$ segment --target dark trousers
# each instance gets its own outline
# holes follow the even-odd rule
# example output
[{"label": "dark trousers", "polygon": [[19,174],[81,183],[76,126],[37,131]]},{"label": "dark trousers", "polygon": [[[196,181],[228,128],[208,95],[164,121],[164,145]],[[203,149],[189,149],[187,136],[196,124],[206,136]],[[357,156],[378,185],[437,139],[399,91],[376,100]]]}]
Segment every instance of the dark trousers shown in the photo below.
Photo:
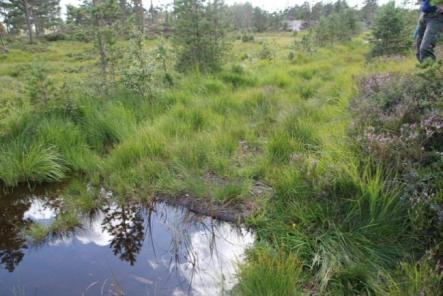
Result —
[{"label": "dark trousers", "polygon": [[443,13],[428,13],[423,15],[422,15],[418,23],[417,40],[416,47],[417,45],[417,59],[421,62],[428,58],[435,60],[436,58],[434,51],[435,47],[443,29]]}]

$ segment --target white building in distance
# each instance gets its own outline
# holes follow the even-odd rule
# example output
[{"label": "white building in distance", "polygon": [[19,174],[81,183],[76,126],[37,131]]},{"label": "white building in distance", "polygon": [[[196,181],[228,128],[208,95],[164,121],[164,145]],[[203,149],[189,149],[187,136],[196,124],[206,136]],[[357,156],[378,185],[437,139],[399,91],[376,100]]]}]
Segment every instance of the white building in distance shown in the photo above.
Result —
[{"label": "white building in distance", "polygon": [[307,24],[307,22],[303,20],[287,20],[283,22],[283,29],[287,31],[298,32],[305,28]]}]

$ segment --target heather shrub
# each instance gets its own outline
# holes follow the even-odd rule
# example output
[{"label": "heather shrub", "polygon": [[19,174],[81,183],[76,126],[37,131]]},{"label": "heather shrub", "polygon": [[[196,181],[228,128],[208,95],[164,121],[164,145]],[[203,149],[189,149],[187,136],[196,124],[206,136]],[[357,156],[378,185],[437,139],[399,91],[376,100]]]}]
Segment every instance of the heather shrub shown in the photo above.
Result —
[{"label": "heather shrub", "polygon": [[419,236],[425,239],[428,244],[432,244],[442,237],[441,228],[443,224],[443,165],[443,115],[442,104],[443,86],[441,82],[443,78],[442,63],[438,63],[423,69],[420,73],[412,75],[386,74],[377,74],[363,80],[360,87],[360,94],[353,102],[351,106],[354,118],[351,134],[354,138],[360,151],[369,156],[378,164],[390,170],[391,175],[397,176],[391,180],[401,188],[403,199],[409,202],[411,218]]}]

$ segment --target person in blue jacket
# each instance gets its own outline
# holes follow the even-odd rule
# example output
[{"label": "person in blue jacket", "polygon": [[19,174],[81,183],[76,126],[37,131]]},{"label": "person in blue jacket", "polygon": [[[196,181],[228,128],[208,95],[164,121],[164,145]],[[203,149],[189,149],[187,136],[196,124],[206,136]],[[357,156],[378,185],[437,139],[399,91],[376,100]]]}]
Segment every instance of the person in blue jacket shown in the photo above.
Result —
[{"label": "person in blue jacket", "polygon": [[430,58],[434,60],[436,59],[434,49],[440,36],[443,29],[443,5],[432,5],[430,0],[421,0],[421,14],[418,22],[417,33],[417,44],[416,42],[417,50],[417,58],[421,63]]}]

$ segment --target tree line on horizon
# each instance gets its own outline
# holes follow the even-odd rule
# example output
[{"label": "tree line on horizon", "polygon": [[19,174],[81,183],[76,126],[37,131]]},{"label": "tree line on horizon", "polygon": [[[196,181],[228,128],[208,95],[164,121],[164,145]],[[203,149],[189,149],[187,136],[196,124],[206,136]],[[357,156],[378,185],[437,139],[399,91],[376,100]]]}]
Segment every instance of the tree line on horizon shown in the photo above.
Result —
[{"label": "tree line on horizon", "polygon": [[[411,40],[409,32],[413,26],[414,12],[395,6],[394,1],[380,7],[376,0],[366,0],[361,8],[350,7],[345,0],[338,0],[332,3],[318,2],[311,6],[307,1],[301,5],[296,5],[279,12],[269,13],[249,3],[228,6],[221,0],[176,0],[173,5],[156,7],[151,3],[149,10],[144,8],[142,0],[84,0],[80,6],[67,5],[66,20],[60,18],[60,0],[3,0],[0,4],[0,12],[5,26],[0,26],[0,34],[3,51],[8,52],[4,40],[8,38],[12,41],[26,32],[30,43],[43,38],[50,42],[65,39],[90,42],[94,45],[103,77],[112,77],[118,60],[122,54],[118,47],[118,40],[132,40],[137,53],[135,57],[139,66],[144,63],[141,57],[143,49],[142,38],[171,37],[174,48],[176,69],[180,71],[197,70],[205,72],[212,72],[220,70],[229,51],[230,36],[234,32],[244,42],[254,41],[253,34],[268,31],[284,30],[284,21],[293,20],[302,20],[307,30],[300,41],[296,41],[295,48],[306,51],[312,51],[314,47],[331,46],[338,43],[348,41],[361,32],[363,27],[371,29],[372,56],[401,53],[411,49]],[[263,44],[262,52],[265,57],[272,57],[267,45]],[[165,46],[159,52],[164,52]],[[147,69],[148,65],[141,67]]]},{"label": "tree line on horizon", "polygon": [[225,25],[229,24],[228,30],[236,31],[259,32],[285,30],[284,21],[297,20],[305,21],[307,25],[317,23],[322,19],[345,10],[350,11],[358,18],[368,25],[371,24],[379,7],[376,0],[366,0],[362,8],[358,10],[349,6],[345,0],[339,0],[332,3],[318,2],[312,5],[307,2],[300,5],[294,5],[278,12],[269,12],[248,2],[240,4],[226,5],[221,1],[215,0],[196,0],[176,1],[172,4],[155,6],[150,2],[149,8],[144,8],[142,0],[84,0],[79,6],[67,5],[65,20],[61,16],[61,9],[60,0],[1,0],[0,5],[0,19],[3,29],[3,36],[14,37],[26,33],[31,43],[37,38],[56,35],[60,37],[88,41],[89,37],[85,28],[94,24],[98,19],[92,15],[96,13],[101,15],[101,22],[105,24],[119,19],[120,25],[129,24],[135,26],[141,31],[152,37],[160,35],[169,36],[175,28],[174,24],[177,19],[177,7],[184,3],[194,7],[211,5],[220,6],[224,18],[228,20]]}]

